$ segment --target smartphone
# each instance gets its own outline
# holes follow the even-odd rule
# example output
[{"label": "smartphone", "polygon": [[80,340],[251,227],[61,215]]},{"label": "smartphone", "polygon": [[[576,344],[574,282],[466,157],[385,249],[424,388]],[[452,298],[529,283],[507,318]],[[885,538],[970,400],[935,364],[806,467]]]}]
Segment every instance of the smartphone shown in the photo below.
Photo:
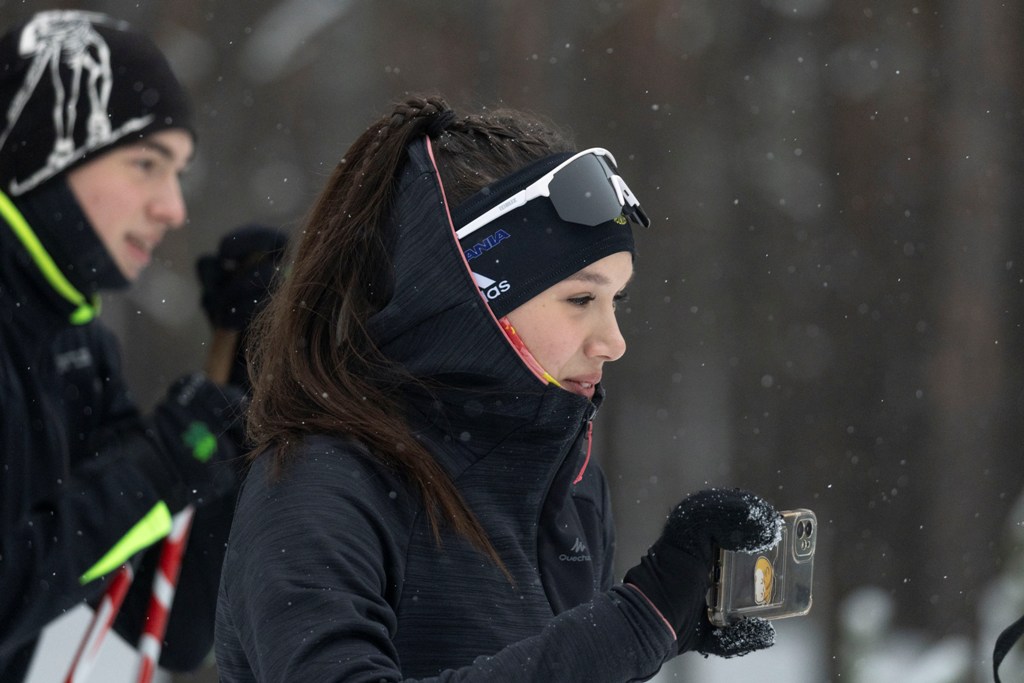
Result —
[{"label": "smartphone", "polygon": [[780,543],[768,550],[757,554],[721,550],[712,575],[712,585],[708,594],[708,610],[711,623],[723,627],[744,617],[759,617],[767,619],[778,619],[807,614],[812,604],[812,576],[817,533],[817,521],[814,513],[806,508],[781,512],[784,521]]}]

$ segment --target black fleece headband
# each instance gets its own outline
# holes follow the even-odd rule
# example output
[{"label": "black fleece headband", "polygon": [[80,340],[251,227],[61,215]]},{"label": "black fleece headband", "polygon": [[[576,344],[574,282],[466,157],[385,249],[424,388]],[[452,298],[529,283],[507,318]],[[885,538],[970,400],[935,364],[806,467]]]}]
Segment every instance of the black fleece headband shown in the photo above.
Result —
[{"label": "black fleece headband", "polygon": [[165,128],[182,128],[195,136],[187,97],[162,53],[146,36],[130,30],[128,24],[100,13],[71,10],[41,11],[0,38],[0,188],[13,198],[30,191],[49,179],[116,145],[133,142]]},{"label": "black fleece headband", "polygon": [[[561,220],[549,198],[541,197],[527,203],[464,237],[460,245],[478,286],[488,301],[494,315],[500,318],[540,293],[598,260],[615,253],[625,251],[635,255],[633,235],[628,220],[624,225],[611,220],[592,227]],[[456,230],[526,187],[573,155],[562,153],[539,160],[479,191],[453,210],[452,217]]]}]

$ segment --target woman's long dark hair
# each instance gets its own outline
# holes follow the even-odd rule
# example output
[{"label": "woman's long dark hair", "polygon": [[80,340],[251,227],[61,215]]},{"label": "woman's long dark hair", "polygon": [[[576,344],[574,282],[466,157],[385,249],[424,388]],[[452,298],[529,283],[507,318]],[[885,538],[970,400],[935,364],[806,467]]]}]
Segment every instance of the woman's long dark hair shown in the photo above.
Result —
[{"label": "woman's long dark hair", "polygon": [[254,455],[272,447],[275,473],[283,472],[302,438],[317,433],[346,434],[365,446],[371,455],[397,472],[419,492],[432,530],[439,544],[442,524],[447,524],[505,570],[486,534],[443,468],[411,433],[395,390],[397,383],[411,381],[386,359],[368,335],[365,322],[388,302],[390,267],[386,226],[398,177],[405,161],[407,145],[418,136],[430,135],[449,203],[454,206],[487,185],[542,157],[573,149],[565,137],[550,124],[515,110],[493,110],[458,118],[441,97],[410,97],[363,133],[341,159],[305,221],[289,274],[253,326],[250,350],[252,399],[246,420]]}]

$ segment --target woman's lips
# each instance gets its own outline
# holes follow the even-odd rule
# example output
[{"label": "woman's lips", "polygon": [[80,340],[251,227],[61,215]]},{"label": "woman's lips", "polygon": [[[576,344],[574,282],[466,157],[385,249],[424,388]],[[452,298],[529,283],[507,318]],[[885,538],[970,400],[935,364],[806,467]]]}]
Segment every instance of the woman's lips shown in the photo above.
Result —
[{"label": "woman's lips", "polygon": [[567,379],[562,381],[563,387],[572,392],[583,396],[592,400],[596,390],[596,384],[601,380],[598,378],[589,378],[587,379]]}]

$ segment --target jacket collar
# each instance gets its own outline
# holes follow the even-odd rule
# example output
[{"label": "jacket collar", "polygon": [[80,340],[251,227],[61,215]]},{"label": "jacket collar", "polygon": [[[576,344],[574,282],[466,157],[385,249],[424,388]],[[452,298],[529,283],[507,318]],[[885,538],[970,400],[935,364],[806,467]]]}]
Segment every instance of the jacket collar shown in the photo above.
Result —
[{"label": "jacket collar", "polygon": [[3,240],[4,252],[10,252],[11,266],[29,274],[30,279],[37,283],[40,294],[34,301],[21,301],[20,304],[54,309],[63,320],[75,325],[86,324],[97,315],[99,307],[99,296],[89,299],[67,279],[44,247],[26,219],[8,196],[0,190],[0,214],[6,226]]}]

